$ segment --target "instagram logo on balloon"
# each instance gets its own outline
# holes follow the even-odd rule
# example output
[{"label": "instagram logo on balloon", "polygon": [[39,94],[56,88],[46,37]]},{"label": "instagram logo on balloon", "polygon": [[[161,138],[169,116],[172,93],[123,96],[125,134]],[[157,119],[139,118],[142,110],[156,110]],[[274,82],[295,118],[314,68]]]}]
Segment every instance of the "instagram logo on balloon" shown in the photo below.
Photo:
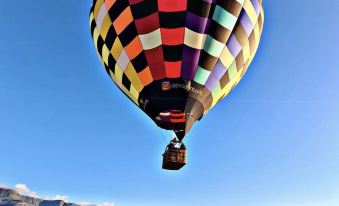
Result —
[{"label": "instagram logo on balloon", "polygon": [[167,91],[171,89],[171,85],[169,81],[163,81],[161,87],[162,85],[162,90],[165,91]]}]

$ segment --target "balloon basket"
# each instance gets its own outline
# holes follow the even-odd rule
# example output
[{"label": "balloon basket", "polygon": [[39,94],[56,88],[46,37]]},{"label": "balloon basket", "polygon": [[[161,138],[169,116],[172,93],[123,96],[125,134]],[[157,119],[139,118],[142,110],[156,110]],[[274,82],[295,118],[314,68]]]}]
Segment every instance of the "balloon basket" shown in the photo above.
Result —
[{"label": "balloon basket", "polygon": [[164,154],[163,155],[163,159],[162,168],[166,170],[179,170],[184,166],[185,166],[187,162],[186,157],[186,149],[174,148],[167,148]]}]

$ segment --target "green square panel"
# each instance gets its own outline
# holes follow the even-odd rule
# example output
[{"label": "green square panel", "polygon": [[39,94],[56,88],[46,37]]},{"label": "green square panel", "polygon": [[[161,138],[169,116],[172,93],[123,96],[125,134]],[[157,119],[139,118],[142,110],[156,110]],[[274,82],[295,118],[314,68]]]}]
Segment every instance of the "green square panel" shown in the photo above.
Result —
[{"label": "green square panel", "polygon": [[229,30],[232,31],[234,26],[235,26],[237,19],[237,18],[227,11],[221,7],[217,5],[214,12],[213,19],[213,20],[217,22],[224,27]]},{"label": "green square panel", "polygon": [[202,85],[206,85],[205,84],[211,72],[207,70],[206,70],[199,66],[196,72],[194,80],[195,81],[200,84]]}]

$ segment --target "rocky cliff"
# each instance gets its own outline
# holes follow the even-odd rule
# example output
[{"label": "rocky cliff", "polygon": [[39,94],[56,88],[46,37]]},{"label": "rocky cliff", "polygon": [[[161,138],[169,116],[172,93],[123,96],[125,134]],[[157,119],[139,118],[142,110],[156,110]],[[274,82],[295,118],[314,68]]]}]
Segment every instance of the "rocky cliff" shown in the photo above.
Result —
[{"label": "rocky cliff", "polygon": [[0,188],[0,206],[79,206],[79,205],[72,203],[67,203],[61,200],[45,200],[37,198],[30,197],[19,194],[17,191],[10,189]]}]

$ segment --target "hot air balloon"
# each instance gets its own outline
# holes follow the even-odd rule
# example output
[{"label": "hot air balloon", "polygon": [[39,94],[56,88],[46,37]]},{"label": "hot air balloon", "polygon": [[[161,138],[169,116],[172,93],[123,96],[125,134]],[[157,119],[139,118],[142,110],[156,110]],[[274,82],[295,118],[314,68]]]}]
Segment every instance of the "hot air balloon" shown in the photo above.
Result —
[{"label": "hot air balloon", "polygon": [[[262,0],[94,0],[90,15],[90,24],[92,37],[100,59],[107,72],[119,88],[145,113],[161,128],[174,131],[180,144],[195,122],[199,120],[234,88],[242,78],[254,57],[259,44],[263,26],[264,16],[262,4]],[[186,163],[185,152],[176,146],[176,160],[182,163]],[[177,166],[162,166],[166,169],[180,169],[183,165]]]}]

